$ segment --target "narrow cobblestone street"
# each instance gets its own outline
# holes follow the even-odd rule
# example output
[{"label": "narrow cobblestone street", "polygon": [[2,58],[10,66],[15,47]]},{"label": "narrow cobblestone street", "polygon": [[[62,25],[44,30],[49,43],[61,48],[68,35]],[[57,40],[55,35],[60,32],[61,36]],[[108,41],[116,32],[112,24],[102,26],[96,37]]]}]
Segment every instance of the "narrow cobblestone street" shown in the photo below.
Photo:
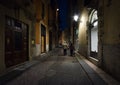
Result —
[{"label": "narrow cobblestone street", "polygon": [[[49,57],[45,60],[41,62],[40,63],[39,59],[35,61],[37,61],[37,63],[24,71],[18,76],[10,81],[9,82],[5,82],[4,84],[9,85],[107,85],[98,75],[93,73],[93,71],[91,74],[93,78],[90,77],[85,70],[78,61],[76,57],[73,57],[68,55],[64,56],[60,54],[62,54],[60,50],[57,50],[52,53],[50,57]],[[88,69],[86,70],[91,71],[88,67],[87,67]],[[22,69],[16,69],[19,70],[24,70]],[[81,62],[83,62],[82,60]],[[2,83],[1,85],[3,85]]]}]

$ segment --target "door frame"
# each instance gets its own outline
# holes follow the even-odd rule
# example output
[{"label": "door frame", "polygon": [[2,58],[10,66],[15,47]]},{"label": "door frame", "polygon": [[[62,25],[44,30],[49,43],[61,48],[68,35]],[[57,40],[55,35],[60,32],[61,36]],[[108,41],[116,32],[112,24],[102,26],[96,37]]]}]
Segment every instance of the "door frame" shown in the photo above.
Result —
[{"label": "door frame", "polygon": [[[29,29],[28,24],[25,24],[25,23],[21,21],[8,16],[5,17],[5,63],[6,67],[10,67],[24,62],[28,60],[29,60]],[[21,46],[22,45],[20,50],[18,52],[18,50],[14,50],[16,49],[15,46],[15,32],[19,32],[23,35],[21,35],[21,40],[20,38],[21,42]],[[6,35],[10,33],[8,32],[11,31],[11,35],[10,36],[11,36],[11,40],[9,40],[8,45],[10,41],[11,43],[11,44],[7,46],[6,43],[7,45],[7,41],[6,39],[10,39],[8,38],[10,37]],[[11,47],[8,53],[7,49],[7,47],[8,49],[10,45],[11,46],[12,44],[12,49]],[[11,55],[9,56],[8,54],[10,51]],[[17,23],[19,23],[17,28],[16,22]],[[22,55],[22,60],[21,58]],[[20,23],[20,27],[19,25]],[[19,49],[19,45],[18,48]],[[9,64],[10,62],[10,66]],[[17,60],[19,61],[16,61]]]}]

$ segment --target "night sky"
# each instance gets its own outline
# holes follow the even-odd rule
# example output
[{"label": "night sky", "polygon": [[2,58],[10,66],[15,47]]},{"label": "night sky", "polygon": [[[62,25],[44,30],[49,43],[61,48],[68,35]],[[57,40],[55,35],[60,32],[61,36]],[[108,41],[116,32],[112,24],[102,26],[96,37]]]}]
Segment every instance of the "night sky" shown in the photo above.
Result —
[{"label": "night sky", "polygon": [[59,12],[59,27],[61,31],[62,31],[67,28],[68,28],[68,20],[67,22],[68,16],[68,0],[58,0],[58,4]]}]

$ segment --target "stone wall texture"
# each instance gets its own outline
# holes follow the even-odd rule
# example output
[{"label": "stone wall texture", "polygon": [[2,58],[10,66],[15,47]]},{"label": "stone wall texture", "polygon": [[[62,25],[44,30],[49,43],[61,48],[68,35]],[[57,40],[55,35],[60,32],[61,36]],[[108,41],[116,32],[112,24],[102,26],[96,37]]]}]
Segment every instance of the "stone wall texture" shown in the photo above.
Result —
[{"label": "stone wall texture", "polygon": [[102,60],[103,67],[105,70],[113,76],[120,80],[120,45],[119,44],[117,45],[104,45],[103,50],[103,62]]}]

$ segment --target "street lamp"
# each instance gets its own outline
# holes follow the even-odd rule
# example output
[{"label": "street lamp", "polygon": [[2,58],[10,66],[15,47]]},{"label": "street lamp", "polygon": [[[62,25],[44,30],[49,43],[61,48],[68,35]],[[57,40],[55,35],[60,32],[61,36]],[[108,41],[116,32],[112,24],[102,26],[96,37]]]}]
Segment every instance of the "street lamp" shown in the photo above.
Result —
[{"label": "street lamp", "polygon": [[74,22],[73,20],[73,26],[71,30],[72,42],[74,45],[75,43],[76,36],[76,32],[78,25],[78,21],[79,17],[76,13],[73,17]]},{"label": "street lamp", "polygon": [[78,19],[78,15],[74,15],[74,19],[77,23]]},{"label": "street lamp", "polygon": [[57,10],[58,11],[59,11],[58,7]]}]

